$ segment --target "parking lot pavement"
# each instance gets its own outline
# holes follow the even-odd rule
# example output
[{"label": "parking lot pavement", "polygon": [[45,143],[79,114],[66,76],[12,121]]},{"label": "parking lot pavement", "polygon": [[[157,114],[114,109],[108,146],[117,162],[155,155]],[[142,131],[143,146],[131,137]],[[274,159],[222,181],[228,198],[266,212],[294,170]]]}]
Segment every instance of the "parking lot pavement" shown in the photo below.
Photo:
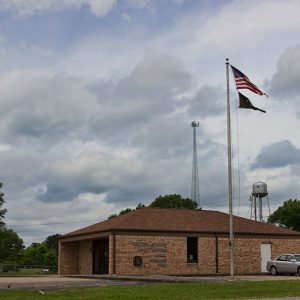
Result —
[{"label": "parking lot pavement", "polygon": [[[17,277],[0,277],[0,290],[16,289],[41,290],[45,291],[50,290],[58,290],[70,288],[94,286],[127,285],[138,285],[160,283],[188,283],[223,282],[231,281],[230,276],[201,276],[197,277],[195,276],[191,277],[171,276],[129,276],[107,275],[75,276],[71,277],[54,276]],[[300,280],[300,276],[288,276],[253,275],[249,276],[236,276],[233,281],[255,281],[278,280]]]},{"label": "parking lot pavement", "polygon": [[122,285],[128,285],[147,284],[139,280],[138,282],[132,280],[117,280],[101,279],[97,278],[93,279],[87,278],[72,278],[56,276],[45,276],[43,277],[0,277],[0,290],[16,289],[41,290],[45,291],[54,290],[59,290],[63,289],[80,287],[97,286]]}]

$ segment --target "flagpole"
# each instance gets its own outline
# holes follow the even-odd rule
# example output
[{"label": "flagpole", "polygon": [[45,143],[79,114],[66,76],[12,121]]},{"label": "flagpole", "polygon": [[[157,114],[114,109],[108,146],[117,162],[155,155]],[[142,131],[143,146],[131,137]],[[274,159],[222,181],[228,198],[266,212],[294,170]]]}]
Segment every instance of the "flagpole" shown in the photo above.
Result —
[{"label": "flagpole", "polygon": [[230,249],[230,274],[231,280],[234,280],[234,247],[233,226],[233,215],[232,194],[232,165],[231,158],[232,160],[231,139],[231,128],[230,107],[230,101],[229,80],[229,58],[226,58],[226,68],[227,90],[227,132],[228,166],[228,199],[229,203],[230,229],[230,243],[229,241]]}]

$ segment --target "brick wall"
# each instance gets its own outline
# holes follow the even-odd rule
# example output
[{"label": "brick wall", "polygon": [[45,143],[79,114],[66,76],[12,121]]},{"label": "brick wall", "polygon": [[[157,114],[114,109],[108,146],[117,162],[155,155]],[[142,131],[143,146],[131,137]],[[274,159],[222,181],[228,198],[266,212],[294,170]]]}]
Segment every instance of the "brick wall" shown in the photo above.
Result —
[{"label": "brick wall", "polygon": [[77,242],[71,242],[65,243],[59,242],[59,275],[70,275],[79,274],[79,266],[78,262],[79,254],[79,243]]},{"label": "brick wall", "polygon": [[[261,272],[261,244],[271,244],[271,253],[272,259],[283,253],[300,253],[300,239],[266,238],[258,238],[240,237],[236,237],[234,241],[235,244],[234,251],[235,273],[257,273]],[[219,273],[230,273],[230,253],[229,242],[228,238],[218,238],[218,246],[219,250],[218,254],[219,258],[218,263],[219,269]]]},{"label": "brick wall", "polygon": [[[256,273],[261,271],[261,243],[265,243],[267,239],[251,238],[235,238],[234,243],[234,255],[235,273]],[[230,257],[229,238],[219,238],[218,241],[219,254],[218,255],[218,261],[219,273],[230,273]]]},{"label": "brick wall", "polygon": [[115,236],[111,234],[110,236],[109,234],[109,274],[116,274],[115,266],[114,262],[115,258]]},{"label": "brick wall", "polygon": [[279,255],[285,253],[300,253],[300,239],[295,240],[291,240],[273,239],[271,245],[272,243],[272,259],[274,259]]},{"label": "brick wall", "polygon": [[199,237],[198,242],[199,262],[201,273],[207,274],[211,274],[216,273],[217,264],[216,263],[216,239],[213,235],[213,237]]},{"label": "brick wall", "polygon": [[[119,233],[109,235],[109,274],[132,275],[155,274],[185,275],[204,274],[229,273],[230,259],[229,239],[225,236],[205,235],[198,236],[198,263],[187,263],[187,242],[186,237],[192,235],[184,234],[173,234],[159,233],[155,234],[141,233]],[[242,237],[235,237],[235,273],[259,273],[261,270],[261,244],[271,244],[272,259],[282,253],[295,252],[300,253],[300,239],[269,238],[244,236]],[[59,251],[60,255],[59,262],[59,272],[61,275],[72,274],[92,274],[93,244],[92,240],[83,240],[76,242],[60,242]],[[136,255],[142,257],[142,266],[133,266],[133,259]]]},{"label": "brick wall", "polygon": [[93,270],[92,259],[93,261],[93,245],[92,241],[81,241],[79,245],[78,261],[79,267],[79,274],[83,274],[88,275],[92,274]]},{"label": "brick wall", "polygon": [[[155,236],[119,235],[116,238],[116,259],[115,266],[117,274],[133,274],[137,275],[148,274],[200,274],[215,273],[216,268],[215,261],[215,237],[202,237],[198,239],[198,263],[187,263],[187,247],[186,236]],[[133,260],[134,256],[138,256],[142,257],[142,266],[133,266]]]},{"label": "brick wall", "polygon": [[[225,237],[205,236],[198,237],[198,263],[187,263],[187,257],[186,236],[154,236],[120,235],[116,237],[116,274],[133,274],[137,275],[148,274],[187,274],[201,274],[230,273],[230,256],[229,239]],[[272,254],[272,259],[282,253],[295,252],[300,252],[300,239],[274,239],[255,237],[235,237],[235,243],[234,254],[235,272],[248,274],[261,272],[261,244],[271,244]],[[133,256],[141,256],[143,260],[142,267],[137,267],[133,266]]]}]

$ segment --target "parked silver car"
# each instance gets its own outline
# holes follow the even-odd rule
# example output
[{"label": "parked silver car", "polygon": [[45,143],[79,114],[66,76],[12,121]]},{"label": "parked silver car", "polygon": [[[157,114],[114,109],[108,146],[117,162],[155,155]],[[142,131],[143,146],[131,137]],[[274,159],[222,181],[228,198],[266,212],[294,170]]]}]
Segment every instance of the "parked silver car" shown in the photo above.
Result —
[{"label": "parked silver car", "polygon": [[275,259],[267,262],[267,270],[273,275],[275,275],[279,273],[286,273],[299,274],[300,277],[300,254],[282,254]]}]

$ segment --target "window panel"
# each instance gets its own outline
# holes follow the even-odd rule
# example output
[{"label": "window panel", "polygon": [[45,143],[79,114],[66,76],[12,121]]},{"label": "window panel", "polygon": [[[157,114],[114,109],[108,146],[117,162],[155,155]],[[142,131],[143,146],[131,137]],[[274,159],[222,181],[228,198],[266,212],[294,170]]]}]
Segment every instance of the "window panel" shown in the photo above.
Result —
[{"label": "window panel", "polygon": [[194,263],[198,262],[198,238],[196,237],[187,237],[187,262],[190,263]]}]

